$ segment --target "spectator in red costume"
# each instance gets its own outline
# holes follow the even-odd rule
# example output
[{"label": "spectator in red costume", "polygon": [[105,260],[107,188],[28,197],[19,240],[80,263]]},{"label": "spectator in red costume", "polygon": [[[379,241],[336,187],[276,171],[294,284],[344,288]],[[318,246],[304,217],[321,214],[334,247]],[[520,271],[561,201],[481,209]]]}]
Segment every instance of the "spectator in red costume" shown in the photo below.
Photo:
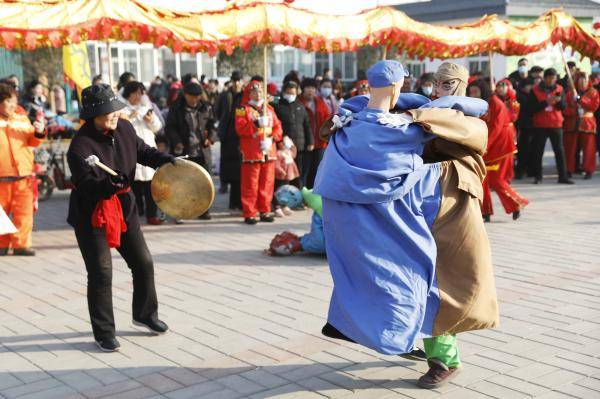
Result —
[{"label": "spectator in red costume", "polygon": [[574,78],[574,83],[577,90],[578,94],[574,93],[571,87],[567,92],[567,106],[564,113],[565,117],[564,128],[565,133],[563,139],[566,158],[567,170],[570,178],[575,171],[576,166],[575,157],[578,145],[582,149],[583,153],[582,166],[585,173],[585,179],[590,179],[596,169],[596,138],[595,136],[597,124],[594,114],[599,107],[600,99],[598,91],[592,87],[587,75],[583,72],[578,72]]},{"label": "spectator in red costume", "polygon": [[242,157],[241,172],[241,199],[245,223],[252,225],[257,223],[256,215],[260,212],[260,222],[273,222],[274,218],[271,212],[271,208],[275,179],[276,143],[282,140],[282,126],[271,105],[267,105],[265,115],[263,83],[253,80],[246,87],[243,94],[241,105],[236,111],[235,120],[235,128],[240,140],[240,149]]},{"label": "spectator in red costume", "polygon": [[314,139],[314,148],[312,152],[308,154],[308,164],[303,165],[306,175],[306,180],[302,183],[309,189],[313,187],[318,167],[323,157],[327,145],[326,141],[321,140],[319,133],[321,127],[332,115],[329,108],[323,99],[317,95],[317,83],[315,79],[309,78],[305,78],[301,84],[302,93],[300,99],[308,114],[311,128]]},{"label": "spectator in red costume", "polygon": [[504,80],[499,83],[496,92],[492,94],[488,84],[482,80],[475,80],[467,88],[468,96],[486,100],[489,104],[488,113],[483,117],[488,127],[488,139],[487,150],[484,156],[487,172],[483,185],[484,193],[482,211],[485,222],[489,222],[493,213],[491,190],[496,191],[507,214],[512,214],[514,221],[520,217],[520,210],[530,202],[521,196],[510,186],[509,182],[514,173],[513,166],[513,156],[516,151],[515,138],[515,129],[512,122],[514,117],[503,101],[502,97],[508,98],[508,90],[510,82]]}]

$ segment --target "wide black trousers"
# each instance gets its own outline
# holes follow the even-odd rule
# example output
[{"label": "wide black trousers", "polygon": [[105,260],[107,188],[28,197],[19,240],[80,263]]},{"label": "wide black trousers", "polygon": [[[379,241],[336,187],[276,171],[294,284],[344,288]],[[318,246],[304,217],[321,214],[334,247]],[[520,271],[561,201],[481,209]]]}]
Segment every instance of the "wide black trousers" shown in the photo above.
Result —
[{"label": "wide black trousers", "polygon": [[550,139],[555,158],[556,167],[559,179],[566,178],[566,162],[564,153],[563,138],[563,130],[560,128],[538,128],[534,130],[534,135],[532,143],[531,163],[531,171],[534,177],[541,179],[543,171],[543,157],[546,143],[548,139]]},{"label": "wide black trousers", "polygon": [[[96,340],[111,338],[115,336],[115,327],[112,298],[112,261],[110,249],[105,236],[104,229],[95,229],[91,232],[75,232],[78,244],[84,260],[88,277],[87,291],[88,305],[94,336]],[[140,321],[158,320],[158,305],[154,279],[153,262],[141,230],[138,228],[132,231],[128,230],[121,235],[121,245],[118,250],[132,272],[133,280],[133,298],[132,309],[133,319]]]}]

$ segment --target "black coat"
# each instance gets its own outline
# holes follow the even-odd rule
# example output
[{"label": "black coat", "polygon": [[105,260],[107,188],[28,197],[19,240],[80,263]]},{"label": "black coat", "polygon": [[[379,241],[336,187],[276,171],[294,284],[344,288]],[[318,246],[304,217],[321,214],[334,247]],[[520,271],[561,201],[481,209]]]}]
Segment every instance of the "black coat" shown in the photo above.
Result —
[{"label": "black coat", "polygon": [[[180,95],[174,103],[170,106],[165,126],[165,133],[169,142],[172,152],[176,144],[183,144],[184,150],[183,154],[176,155],[187,155],[190,151],[190,137],[193,128],[188,122],[188,118],[186,118],[186,104],[184,95]],[[215,123],[216,122],[211,105],[203,102],[198,104],[199,121],[200,125],[197,131],[200,134],[196,134],[202,148],[204,142],[208,138],[211,142],[215,142],[217,138]],[[203,157],[202,151],[199,151],[198,157]]]},{"label": "black coat", "polygon": [[[92,231],[91,218],[93,211],[100,200],[109,198],[121,188],[112,183],[109,174],[96,166],[91,166],[86,163],[85,159],[91,155],[96,155],[101,162],[115,171],[125,174],[128,183],[134,182],[136,163],[153,168],[157,168],[173,159],[171,155],[160,152],[156,149],[145,144],[143,140],[139,138],[130,122],[120,118],[115,132],[106,135],[96,130],[93,122],[86,122],[72,140],[67,155],[68,164],[72,174],[72,181],[75,187],[71,192],[67,222],[79,233],[88,233]],[[134,230],[139,227],[138,213],[133,192],[129,192],[118,195],[122,205],[124,218],[129,229]]]},{"label": "black coat", "polygon": [[216,110],[216,114],[219,121],[218,131],[221,144],[220,171],[220,177],[223,182],[235,182],[240,180],[241,158],[239,139],[235,127],[235,110],[241,105],[242,93],[235,93],[231,90],[226,90],[220,94],[217,103]]},{"label": "black coat", "polygon": [[528,93],[524,92],[517,88],[517,100],[520,106],[517,124],[518,129],[525,129],[533,127],[533,118],[535,103],[537,102],[535,97],[532,92]]},{"label": "black coat", "polygon": [[303,104],[297,100],[291,103],[282,98],[275,107],[275,111],[282,124],[283,135],[288,136],[294,143],[298,151],[305,151],[307,146],[315,144],[311,128],[309,117]]}]

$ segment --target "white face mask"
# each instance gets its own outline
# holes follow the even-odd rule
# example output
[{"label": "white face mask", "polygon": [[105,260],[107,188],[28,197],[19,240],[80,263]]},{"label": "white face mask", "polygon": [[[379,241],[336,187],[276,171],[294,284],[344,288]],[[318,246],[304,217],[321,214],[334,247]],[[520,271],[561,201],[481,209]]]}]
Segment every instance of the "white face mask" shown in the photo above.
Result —
[{"label": "white face mask", "polygon": [[284,94],[283,97],[287,102],[292,103],[296,100],[297,96],[292,94]]},{"label": "white face mask", "polygon": [[321,95],[326,98],[330,96],[332,93],[332,88],[326,87],[322,87],[320,90]]},{"label": "white face mask", "polygon": [[521,74],[525,74],[528,70],[527,66],[519,66],[518,68],[518,72]]},{"label": "white face mask", "polygon": [[433,91],[433,87],[431,86],[422,86],[421,89],[424,95],[427,96],[431,96],[431,95]]},{"label": "white face mask", "polygon": [[250,100],[248,101],[250,105],[258,107],[262,106],[263,102],[263,100],[261,99],[259,100]]}]

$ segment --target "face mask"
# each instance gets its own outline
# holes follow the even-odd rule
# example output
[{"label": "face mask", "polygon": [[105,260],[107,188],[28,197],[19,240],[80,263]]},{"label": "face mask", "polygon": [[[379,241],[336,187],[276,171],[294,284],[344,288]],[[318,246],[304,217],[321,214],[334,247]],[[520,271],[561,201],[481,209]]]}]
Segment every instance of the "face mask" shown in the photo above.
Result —
[{"label": "face mask", "polygon": [[284,94],[283,97],[287,102],[292,103],[294,102],[297,96],[292,94]]},{"label": "face mask", "polygon": [[421,89],[424,95],[427,96],[431,96],[431,95],[433,91],[433,87],[429,86],[423,87],[422,85]]},{"label": "face mask", "polygon": [[263,100],[261,99],[259,100],[249,100],[249,102],[248,103],[253,106],[258,107],[262,106],[263,102]]},{"label": "face mask", "polygon": [[528,69],[527,66],[519,66],[518,69],[519,74],[523,74],[527,73]]},{"label": "face mask", "polygon": [[320,89],[321,95],[324,97],[329,97],[332,93],[332,88],[324,87]]}]

